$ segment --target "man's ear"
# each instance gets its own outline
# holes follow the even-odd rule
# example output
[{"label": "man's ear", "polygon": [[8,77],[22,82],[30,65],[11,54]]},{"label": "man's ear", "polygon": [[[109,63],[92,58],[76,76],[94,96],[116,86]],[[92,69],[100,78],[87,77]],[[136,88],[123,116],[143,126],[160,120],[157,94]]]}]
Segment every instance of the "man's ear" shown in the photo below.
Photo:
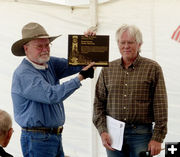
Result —
[{"label": "man's ear", "polygon": [[23,45],[24,50],[25,54],[28,48],[28,46],[27,45]]},{"label": "man's ear", "polygon": [[10,128],[8,132],[8,138],[10,139],[14,131],[13,128]]},{"label": "man's ear", "polygon": [[4,141],[2,145],[4,147],[6,147],[8,144],[14,131],[13,132],[13,128],[10,128],[7,133],[4,139]]}]

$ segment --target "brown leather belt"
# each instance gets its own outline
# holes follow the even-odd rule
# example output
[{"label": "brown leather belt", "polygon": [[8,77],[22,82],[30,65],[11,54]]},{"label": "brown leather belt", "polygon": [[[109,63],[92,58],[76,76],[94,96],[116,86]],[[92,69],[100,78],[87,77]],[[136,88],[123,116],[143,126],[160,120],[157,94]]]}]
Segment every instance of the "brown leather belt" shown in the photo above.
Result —
[{"label": "brown leather belt", "polygon": [[59,126],[58,128],[49,128],[39,127],[27,128],[23,128],[21,129],[25,131],[36,132],[46,133],[53,134],[57,134],[57,135],[61,134],[63,130],[63,126]]}]

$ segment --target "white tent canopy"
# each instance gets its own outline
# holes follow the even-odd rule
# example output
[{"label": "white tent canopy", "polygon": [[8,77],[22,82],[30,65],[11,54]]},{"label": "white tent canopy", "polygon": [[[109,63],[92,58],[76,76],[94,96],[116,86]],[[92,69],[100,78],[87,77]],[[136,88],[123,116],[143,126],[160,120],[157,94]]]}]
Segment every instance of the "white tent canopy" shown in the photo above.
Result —
[{"label": "white tent canopy", "polygon": [[[90,1],[91,0],[60,0],[62,1],[58,0],[40,0],[40,1],[53,3],[56,4],[64,5],[71,6],[77,6],[88,5],[89,7]],[[111,0],[96,0],[99,2],[97,3],[102,3],[110,1]]]},{"label": "white tent canopy", "polygon": [[[164,73],[168,95],[169,109],[168,133],[164,142],[177,142],[180,138],[179,116],[180,108],[179,106],[180,102],[180,84],[178,83],[180,76],[179,70],[180,66],[180,43],[177,42],[171,39],[171,36],[174,31],[180,24],[180,1],[176,0],[119,0],[99,1],[95,15],[92,14],[88,4],[78,5],[71,3],[70,6],[57,4],[55,2],[51,3],[34,0],[0,0],[0,17],[1,21],[0,42],[1,50],[0,71],[1,79],[0,84],[1,88],[0,92],[1,98],[1,108],[6,110],[13,116],[13,111],[10,90],[11,92],[11,83],[13,71],[21,61],[23,57],[17,57],[13,56],[10,49],[13,42],[14,42],[21,38],[21,30],[24,25],[33,21],[42,24],[47,30],[49,34],[55,35],[62,34],[62,36],[54,41],[51,53],[52,56],[62,57],[67,58],[67,34],[82,34],[91,26],[97,24],[98,29],[97,34],[102,35],[110,35],[110,61],[120,57],[120,56],[115,39],[115,32],[122,23],[133,24],[139,27],[143,34],[143,42],[141,55],[155,60],[161,65]],[[105,150],[102,145],[99,136],[92,123],[92,111],[94,86],[96,79],[94,81],[86,80],[82,82],[82,87],[64,102],[66,113],[66,122],[64,127],[63,138],[64,152],[72,157],[105,157]],[[22,156],[20,145],[20,127],[14,122],[13,124],[15,132],[6,150],[18,157]],[[75,2],[73,0],[63,2]],[[93,16],[97,16],[97,19],[93,19]],[[160,156],[164,156],[163,151]],[[94,24],[93,20],[97,20]],[[100,71],[99,67],[96,71]],[[68,78],[63,80],[64,81],[70,78]]]}]

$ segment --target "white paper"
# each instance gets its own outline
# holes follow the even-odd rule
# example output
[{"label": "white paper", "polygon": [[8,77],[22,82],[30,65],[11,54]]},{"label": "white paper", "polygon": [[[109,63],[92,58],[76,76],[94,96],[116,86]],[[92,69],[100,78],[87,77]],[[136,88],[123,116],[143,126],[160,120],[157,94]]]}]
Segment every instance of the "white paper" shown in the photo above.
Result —
[{"label": "white paper", "polygon": [[124,132],[125,124],[124,122],[117,120],[109,116],[106,116],[107,124],[107,126],[108,132],[111,138],[112,142],[112,143],[111,147],[117,150],[121,151],[123,143]]}]

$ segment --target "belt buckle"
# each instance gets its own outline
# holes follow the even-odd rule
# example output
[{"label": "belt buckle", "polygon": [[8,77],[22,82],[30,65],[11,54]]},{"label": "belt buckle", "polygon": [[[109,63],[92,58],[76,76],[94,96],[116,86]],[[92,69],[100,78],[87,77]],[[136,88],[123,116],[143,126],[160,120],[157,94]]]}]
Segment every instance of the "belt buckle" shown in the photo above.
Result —
[{"label": "belt buckle", "polygon": [[63,126],[59,126],[57,130],[57,135],[59,135],[62,131]]}]

